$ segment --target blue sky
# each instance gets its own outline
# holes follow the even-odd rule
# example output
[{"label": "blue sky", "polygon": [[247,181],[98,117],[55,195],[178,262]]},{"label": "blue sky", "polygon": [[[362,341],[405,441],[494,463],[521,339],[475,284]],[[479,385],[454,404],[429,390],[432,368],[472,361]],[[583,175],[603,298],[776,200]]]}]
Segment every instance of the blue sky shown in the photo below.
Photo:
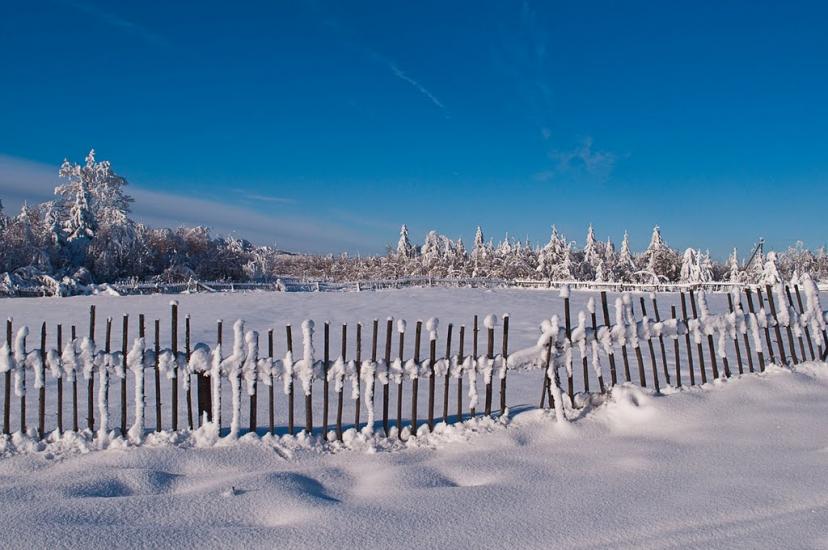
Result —
[{"label": "blue sky", "polygon": [[744,255],[760,235],[779,249],[800,238],[813,248],[825,243],[824,200],[828,170],[828,5],[822,3],[700,2],[189,2],[50,0],[4,3],[0,15],[0,197],[12,208],[22,199],[41,200],[64,156],[79,161],[92,146],[132,183],[138,217],[154,224],[201,223],[290,249],[374,253],[395,242],[398,226],[405,221],[418,241],[429,228],[470,241],[477,223],[495,240],[507,233],[545,243],[552,223],[581,244],[588,223],[617,242],[627,228],[635,248],[645,247],[652,226],[660,223],[669,245],[707,247],[719,258],[736,245]]}]

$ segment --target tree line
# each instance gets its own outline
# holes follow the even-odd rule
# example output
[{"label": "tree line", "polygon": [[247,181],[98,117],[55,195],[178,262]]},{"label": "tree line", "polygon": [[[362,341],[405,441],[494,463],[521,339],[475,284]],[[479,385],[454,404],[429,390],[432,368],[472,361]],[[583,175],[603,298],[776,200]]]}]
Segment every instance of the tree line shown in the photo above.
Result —
[{"label": "tree line", "polygon": [[695,283],[715,281],[765,282],[778,276],[788,279],[806,271],[816,278],[828,279],[828,255],[823,247],[811,252],[799,242],[779,254],[756,249],[748,262],[740,260],[735,248],[725,263],[717,262],[705,251],[689,248],[681,252],[667,245],[658,226],[654,227],[648,247],[641,253],[632,252],[626,231],[618,250],[612,240],[600,241],[590,225],[582,248],[567,238],[553,226],[549,241],[542,245],[507,237],[497,243],[485,237],[479,226],[469,251],[460,238],[454,240],[430,230],[421,245],[412,243],[407,226],[402,226],[396,247],[388,246],[385,254],[368,256],[291,254],[270,246],[256,246],[249,241],[231,236],[212,236],[207,227],[153,228],[134,221],[130,216],[133,199],[127,193],[128,180],[114,172],[109,161],[97,161],[92,149],[82,165],[65,160],[59,170],[61,181],[52,200],[36,205],[24,204],[17,215],[7,215],[0,204],[0,285],[44,284],[59,285],[69,292],[79,285],[129,280],[157,282],[181,282],[189,280],[264,281],[287,277],[339,281],[416,277],[569,280],[608,282],[678,282]]}]

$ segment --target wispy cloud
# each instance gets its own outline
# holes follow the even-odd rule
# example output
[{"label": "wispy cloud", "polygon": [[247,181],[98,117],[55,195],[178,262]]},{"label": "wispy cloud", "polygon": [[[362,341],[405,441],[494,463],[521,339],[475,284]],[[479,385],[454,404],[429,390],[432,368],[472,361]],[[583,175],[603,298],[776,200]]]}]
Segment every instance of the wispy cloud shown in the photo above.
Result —
[{"label": "wispy cloud", "polygon": [[[133,219],[152,226],[171,227],[202,225],[210,227],[216,234],[234,234],[261,244],[275,244],[281,248],[294,251],[327,252],[366,250],[379,251],[382,243],[375,236],[364,233],[354,223],[335,223],[322,213],[317,216],[287,212],[276,215],[259,211],[248,204],[155,190],[131,183],[127,191],[135,198]],[[54,187],[60,183],[55,166],[0,154],[0,196],[8,213],[14,213],[25,202],[43,202],[52,199]]]},{"label": "wispy cloud", "polygon": [[436,106],[442,110],[446,110],[446,106],[418,81],[411,77],[397,66],[394,62],[389,62],[388,65],[393,74],[397,77],[413,86],[422,94],[426,97]]},{"label": "wispy cloud", "polygon": [[165,46],[169,45],[168,40],[162,36],[141,25],[112,12],[104,10],[97,6],[91,3],[78,0],[62,0],[63,4],[75,9],[85,14],[93,17],[104,23],[116,28],[127,31],[153,45],[160,46]]},{"label": "wispy cloud", "polygon": [[296,200],[292,198],[270,195],[259,193],[253,193],[241,188],[234,188],[230,190],[236,193],[242,200],[258,202],[266,202],[274,204],[282,204],[289,205],[296,204]]},{"label": "wispy cloud", "polygon": [[593,141],[591,137],[587,137],[577,146],[571,149],[564,150],[554,149],[549,152],[548,157],[556,163],[552,168],[537,173],[533,176],[537,181],[547,182],[565,178],[569,179],[575,176],[588,176],[601,182],[606,181],[611,174],[619,157],[614,152],[597,150],[593,148]]}]

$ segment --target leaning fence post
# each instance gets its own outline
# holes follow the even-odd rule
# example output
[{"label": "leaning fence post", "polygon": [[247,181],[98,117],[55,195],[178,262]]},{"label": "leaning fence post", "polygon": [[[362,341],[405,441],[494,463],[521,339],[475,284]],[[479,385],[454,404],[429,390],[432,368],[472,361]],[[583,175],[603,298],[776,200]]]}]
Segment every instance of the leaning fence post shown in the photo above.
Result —
[{"label": "leaning fence post", "polygon": [[[798,342],[799,342],[802,359],[803,361],[807,361],[803,336],[803,332],[800,325],[800,329],[798,335]],[[785,285],[785,290],[789,306],[789,310],[795,310],[796,312],[789,285]],[[790,329],[790,323],[788,328],[790,336],[791,327]],[[793,344],[791,341],[791,345],[793,348]]]},{"label": "leaning fence post", "polygon": [[774,329],[777,341],[777,345],[780,355],[780,359],[783,364],[787,364],[787,358],[783,342],[781,331],[774,300],[771,285],[767,284],[766,289],[768,302],[771,310],[771,315],[774,321]]},{"label": "leaning fence post", "polygon": [[[602,309],[604,325],[608,331],[611,328],[609,314],[607,295],[606,291],[601,291],[601,295]],[[617,374],[614,353],[611,347],[608,353],[608,357],[610,365],[611,382],[612,386],[617,385]]]},{"label": "leaning fence post", "polygon": [[679,340],[679,326],[680,320],[677,319],[676,310],[676,305],[671,305],[671,317],[676,323],[676,330],[674,335],[672,335],[674,351],[676,378],[676,387],[681,388],[681,374],[680,363]]},{"label": "leaning fence post", "polygon": [[[783,285],[779,282],[776,288],[777,296],[779,300],[780,310],[785,312],[784,318],[789,347],[791,351],[791,359],[794,366],[799,363],[794,342],[793,333],[791,326],[790,313],[790,307],[783,291]],[[802,343],[800,337],[800,341],[803,345],[802,353],[804,358],[804,343]],[[788,294],[788,300],[791,298]]]},{"label": "leaning fence post", "polygon": [[593,361],[598,372],[599,389],[602,394],[606,393],[605,385],[602,373],[600,369],[600,363],[598,360],[598,337],[597,318],[594,304],[594,300],[590,299],[591,308],[590,309],[594,343],[592,344],[596,346],[593,350]]},{"label": "leaning fence post", "polygon": [[[665,378],[665,382],[668,386],[671,384],[669,372],[667,365],[666,353],[663,335],[663,330],[660,331],[658,336],[662,362],[662,368]],[[661,323],[661,320],[655,293],[654,291],[651,295],[652,304],[656,322]]]},{"label": "leaning fence post", "polygon": [[156,318],[154,326],[155,347],[154,368],[155,396],[156,429],[157,433],[162,431],[161,400],[160,375],[160,320]]},{"label": "leaning fence post", "polygon": [[[807,324],[803,327],[808,345],[810,355],[812,360],[816,359],[812,338],[810,332],[809,327]],[[794,285],[795,292],[799,309],[800,315],[804,314],[804,308],[803,303],[798,285]]]},{"label": "leaning fence post", "polygon": [[573,371],[571,363],[571,351],[572,347],[571,332],[571,322],[570,307],[569,288],[566,284],[561,286],[560,294],[564,299],[565,329],[565,337],[570,350],[569,358],[570,364],[567,365],[567,378],[568,394],[572,408],[575,408]]},{"label": "leaning fence post", "polygon": [[[737,335],[734,331],[733,340],[734,346],[736,351],[739,374],[743,374],[743,369],[741,351]],[[729,309],[730,313],[734,315],[734,330],[738,329],[738,324],[735,319],[737,319],[731,294],[728,291],[728,301]]]},{"label": "leaning fence post", "polygon": [[[760,372],[764,372],[765,368],[765,364],[764,355],[761,344],[761,340],[756,335],[758,332],[758,325],[754,334],[755,343],[757,348],[757,354],[759,361]],[[758,324],[758,318],[755,312],[750,288],[746,287],[745,292],[748,303],[749,311],[752,315],[755,324]],[[769,342],[769,335],[766,327],[765,329],[768,344]]]},{"label": "leaning fence post", "polygon": [[692,348],[689,324],[689,319],[685,294],[682,290],[680,293],[682,315],[686,328],[685,336],[687,352],[689,376],[691,386],[695,385],[695,377],[692,352]]},{"label": "leaning fence post", "polygon": [[41,363],[40,366],[40,386],[38,390],[39,395],[38,402],[38,435],[40,439],[45,439],[45,433],[45,376],[46,354],[46,338],[47,334],[46,323],[43,321],[41,329],[40,354]]},{"label": "leaning fence post", "polygon": [[[761,287],[756,288],[758,303],[760,310],[756,315],[763,315],[763,326],[768,354],[771,363],[776,363],[776,360],[772,345],[767,314],[764,310],[764,305]],[[750,302],[750,296],[748,293],[748,298]],[[784,363],[784,356],[782,360]]]},{"label": "leaning fence post", "polygon": [[649,319],[647,315],[645,300],[643,296],[640,299],[640,304],[642,312],[642,325],[646,324],[647,328],[646,329],[648,349],[650,357],[652,370],[654,381],[654,386],[656,393],[660,393],[660,385],[658,377],[658,372],[655,352],[649,325]]},{"label": "leaning fence post", "polygon": [[506,415],[506,380],[508,364],[508,344],[509,322],[510,317],[509,314],[504,314],[503,317],[502,352],[502,368],[500,382],[500,403],[501,415]]},{"label": "leaning fence post", "polygon": [[[705,364],[704,360],[703,347],[700,339],[697,342],[697,350],[699,358],[699,366],[702,384],[707,383]],[[694,320],[699,321],[694,292],[692,288],[689,291],[689,293],[692,310]],[[701,333],[701,328],[699,324],[697,336],[700,338]]]},{"label": "leaning fence post", "polygon": [[121,431],[122,437],[127,437],[127,375],[128,371],[127,367],[128,345],[128,322],[129,316],[124,313],[122,320],[122,355],[123,377],[121,380],[121,390],[120,394],[121,402]]},{"label": "leaning fence post", "polygon": [[[87,387],[87,419],[88,429],[94,432],[94,373],[89,376]],[[95,320],[96,312],[95,305],[90,305],[89,316],[89,339],[93,344],[95,340]]]}]

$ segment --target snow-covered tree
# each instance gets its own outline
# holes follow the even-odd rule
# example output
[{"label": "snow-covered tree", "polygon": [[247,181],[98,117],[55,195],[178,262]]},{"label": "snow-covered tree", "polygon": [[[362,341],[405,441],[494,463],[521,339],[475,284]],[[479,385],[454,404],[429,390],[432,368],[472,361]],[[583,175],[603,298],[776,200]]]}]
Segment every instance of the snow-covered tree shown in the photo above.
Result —
[{"label": "snow-covered tree", "polygon": [[400,235],[396,250],[398,258],[407,260],[413,258],[413,250],[409,235],[409,231],[406,224],[403,224],[400,230]]},{"label": "snow-covered tree", "polygon": [[738,259],[737,249],[734,247],[728,258],[727,267],[727,273],[726,278],[728,282],[735,283],[739,283],[743,282],[743,274]]},{"label": "snow-covered tree", "polygon": [[634,280],[634,276],[636,269],[629,243],[629,236],[627,231],[625,230],[620,252],[618,254],[614,268],[615,276],[616,280],[624,282],[631,282]]}]

